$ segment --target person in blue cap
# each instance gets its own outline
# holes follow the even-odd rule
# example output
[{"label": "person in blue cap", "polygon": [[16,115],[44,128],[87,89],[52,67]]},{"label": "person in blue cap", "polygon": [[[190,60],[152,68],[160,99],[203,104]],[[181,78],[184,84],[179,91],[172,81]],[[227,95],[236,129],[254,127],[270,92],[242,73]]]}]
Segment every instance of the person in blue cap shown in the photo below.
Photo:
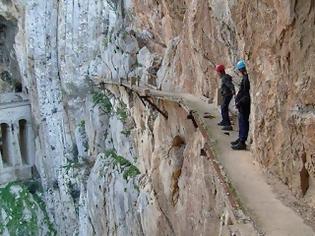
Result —
[{"label": "person in blue cap", "polygon": [[235,98],[235,103],[237,108],[239,112],[238,116],[239,130],[239,135],[238,139],[233,142],[231,142],[232,148],[234,150],[246,150],[246,142],[248,137],[249,129],[249,119],[251,106],[250,87],[250,83],[246,67],[244,60],[240,60],[236,65],[237,70],[242,74],[242,79],[241,83],[240,88]]}]

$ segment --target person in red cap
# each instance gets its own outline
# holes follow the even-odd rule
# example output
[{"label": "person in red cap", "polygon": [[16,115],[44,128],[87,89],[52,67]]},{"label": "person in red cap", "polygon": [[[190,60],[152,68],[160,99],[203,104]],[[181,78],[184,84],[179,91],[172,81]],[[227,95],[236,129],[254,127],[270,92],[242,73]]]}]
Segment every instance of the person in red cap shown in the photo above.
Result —
[{"label": "person in red cap", "polygon": [[225,66],[223,65],[217,65],[215,70],[217,72],[221,79],[221,93],[223,100],[223,104],[222,102],[221,109],[222,121],[218,123],[219,126],[223,126],[222,130],[229,131],[233,130],[232,126],[231,125],[229,114],[229,105],[232,99],[235,94],[235,88],[232,82],[232,77],[228,74],[225,71]]}]

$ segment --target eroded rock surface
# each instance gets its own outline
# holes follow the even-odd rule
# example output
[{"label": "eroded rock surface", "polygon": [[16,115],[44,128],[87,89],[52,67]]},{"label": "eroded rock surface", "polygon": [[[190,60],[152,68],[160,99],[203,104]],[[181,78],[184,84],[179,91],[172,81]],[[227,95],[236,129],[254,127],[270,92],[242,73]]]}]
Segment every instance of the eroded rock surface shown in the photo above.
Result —
[{"label": "eroded rock surface", "polygon": [[138,25],[152,34],[154,39],[150,44],[151,52],[161,52],[164,58],[158,74],[158,80],[162,88],[177,91],[184,91],[207,95],[213,98],[216,85],[215,74],[212,67],[216,63],[225,63],[228,67],[232,67],[238,58],[247,59],[252,85],[253,106],[252,113],[252,151],[259,162],[265,167],[283,180],[292,190],[296,194],[301,196],[305,194],[308,199],[307,188],[313,189],[312,183],[314,176],[314,108],[314,97],[312,93],[314,86],[314,10],[314,1],[299,2],[290,0],[279,3],[272,1],[200,1],[151,1],[135,1]]},{"label": "eroded rock surface", "polygon": [[[315,206],[313,200],[315,169],[315,156],[314,70],[314,23],[315,5],[313,0],[302,1],[288,0],[283,1],[185,0],[178,1],[162,0],[81,1],[33,0],[2,0],[0,4],[0,20],[16,34],[13,47],[4,36],[4,48],[12,50],[13,64],[2,63],[1,68],[18,77],[24,92],[29,94],[32,106],[36,139],[36,166],[43,184],[48,212],[59,234],[103,235],[105,231],[108,235],[166,235],[219,234],[220,226],[219,217],[225,209],[216,188],[219,183],[212,179],[208,164],[199,154],[204,141],[182,110],[174,103],[154,101],[168,112],[168,121],[150,106],[145,107],[137,96],[127,91],[114,88],[107,91],[97,86],[102,79],[117,80],[131,78],[153,85],[163,90],[187,92],[208,97],[213,101],[218,84],[213,70],[216,63],[225,63],[230,69],[239,58],[244,58],[248,63],[252,88],[253,104],[251,122],[252,152],[263,167],[282,179],[297,196],[304,197],[307,206]],[[179,136],[184,141],[172,146],[174,138]],[[12,90],[12,86],[5,83],[3,91]]]}]

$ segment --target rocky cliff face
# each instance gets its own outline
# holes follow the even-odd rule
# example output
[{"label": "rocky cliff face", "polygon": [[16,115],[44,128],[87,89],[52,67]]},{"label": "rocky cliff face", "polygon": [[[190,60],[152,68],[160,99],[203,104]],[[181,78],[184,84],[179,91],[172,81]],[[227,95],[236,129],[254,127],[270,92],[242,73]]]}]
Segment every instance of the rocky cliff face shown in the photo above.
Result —
[{"label": "rocky cliff face", "polygon": [[[199,153],[204,141],[176,104],[160,103],[169,111],[169,119],[165,121],[162,115],[147,107],[134,95],[113,88],[105,91],[96,87],[102,78],[115,80],[134,77],[145,83],[150,83],[164,90],[189,92],[214,98],[217,85],[213,68],[216,63],[224,63],[231,68],[239,57],[248,61],[253,97],[252,120],[252,151],[256,159],[265,167],[279,177],[298,195],[305,195],[308,205],[313,206],[312,198],[314,171],[314,126],[315,122],[313,89],[314,85],[314,1],[237,1],[230,0],[170,1],[166,0],[76,1],[60,1],[54,0],[38,1],[2,0],[0,6],[1,21],[14,22],[15,39],[14,48],[20,80],[31,98],[34,117],[34,129],[36,133],[37,168],[45,190],[45,197],[50,217],[55,223],[58,234],[71,236],[74,232],[83,235],[99,234],[118,235],[185,235],[209,233],[219,234],[219,216],[223,208],[216,191],[216,184],[208,181],[208,166]],[[183,141],[173,146],[178,138]]]},{"label": "rocky cliff face", "polygon": [[[116,3],[100,1],[85,3],[49,1],[24,3],[16,1],[3,3],[3,11],[12,14],[19,26],[16,38],[15,49],[22,73],[24,89],[29,94],[32,101],[36,134],[37,166],[45,191],[46,204],[51,219],[55,224],[58,234],[69,235],[76,233],[83,235],[98,234],[121,235],[132,234],[137,235],[184,234],[188,232],[219,232],[218,214],[222,208],[220,198],[216,199],[211,190],[216,191],[206,179],[208,169],[199,153],[203,139],[176,104],[167,104],[171,119],[167,121],[153,110],[145,107],[136,97],[123,91],[102,92],[96,87],[101,77],[116,79],[127,76],[140,77],[144,80],[150,80],[151,73],[156,73],[163,57],[159,54],[153,55],[145,45],[151,41],[151,33],[135,30],[130,23],[134,16],[127,2]],[[183,141],[179,144],[172,145],[174,137],[180,137]],[[183,222],[188,222],[189,228],[182,227]],[[217,205],[218,211],[213,213]]]},{"label": "rocky cliff face", "polygon": [[[169,120],[165,119],[162,115],[150,108],[145,108],[137,95],[128,94],[124,91],[113,88],[108,96],[112,96],[112,101],[118,101],[113,104],[113,114],[104,124],[106,137],[105,142],[106,153],[99,155],[88,179],[85,199],[80,199],[85,202],[86,224],[81,226],[80,233],[101,235],[105,232],[109,235],[187,235],[197,232],[204,234],[211,232],[218,234],[220,225],[216,215],[220,214],[222,199],[216,199],[212,192],[217,188],[211,181],[208,171],[209,167],[207,163],[197,150],[202,149],[203,141],[200,133],[196,131],[191,121],[186,119],[186,113],[175,104],[171,103],[160,104],[168,110]],[[119,106],[123,103],[129,109],[131,115],[122,116]],[[183,222],[188,226],[183,228]]]},{"label": "rocky cliff face", "polygon": [[151,50],[161,54],[164,58],[157,80],[163,89],[178,90],[207,95],[213,99],[216,84],[212,66],[216,63],[223,63],[232,68],[237,59],[242,58],[247,59],[252,85],[252,138],[253,142],[252,151],[259,162],[270,171],[281,178],[296,195],[311,197],[313,190],[312,184],[314,176],[314,97],[311,92],[314,87],[314,29],[314,2],[283,1],[279,3],[275,1],[198,1],[151,1],[135,1],[135,6],[138,26],[147,30],[152,33]]}]

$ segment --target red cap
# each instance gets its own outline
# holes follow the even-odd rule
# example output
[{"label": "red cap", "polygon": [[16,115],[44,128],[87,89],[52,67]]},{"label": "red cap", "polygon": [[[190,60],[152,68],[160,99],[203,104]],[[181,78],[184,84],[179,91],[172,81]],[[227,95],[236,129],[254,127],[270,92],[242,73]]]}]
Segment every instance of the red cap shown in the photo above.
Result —
[{"label": "red cap", "polygon": [[215,68],[216,72],[221,73],[225,72],[225,66],[221,64],[220,65],[216,65],[216,70]]}]

